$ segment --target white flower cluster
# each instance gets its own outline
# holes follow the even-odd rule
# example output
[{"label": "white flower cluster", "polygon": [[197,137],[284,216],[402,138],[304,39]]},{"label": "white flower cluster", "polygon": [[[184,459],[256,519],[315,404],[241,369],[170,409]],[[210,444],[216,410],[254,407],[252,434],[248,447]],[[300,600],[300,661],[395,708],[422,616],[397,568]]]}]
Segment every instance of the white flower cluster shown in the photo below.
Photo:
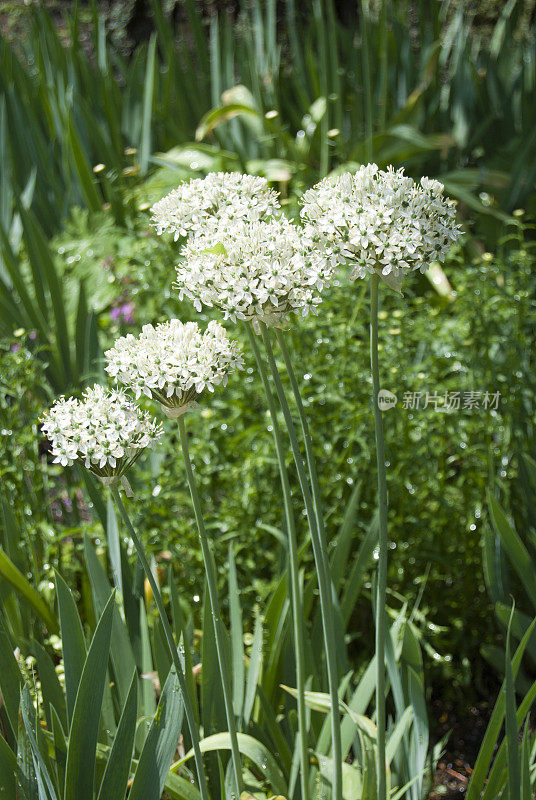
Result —
[{"label": "white flower cluster", "polygon": [[120,478],[146,447],[156,445],[162,432],[161,426],[144,413],[120,391],[108,390],[98,384],[84,391],[82,399],[60,397],[42,419],[42,430],[51,442],[54,462],[66,467],[78,459],[84,461],[85,466],[101,478]]},{"label": "white flower cluster", "polygon": [[265,178],[247,175],[235,172],[227,173],[209,173],[204,179],[195,179],[185,182],[162,199],[154,204],[151,210],[153,222],[159,235],[167,230],[173,233],[175,240],[181,237],[206,231],[211,222],[217,225],[237,219],[255,221],[281,212],[277,193],[270,189]]},{"label": "white flower cluster", "polygon": [[115,341],[114,347],[106,352],[107,364],[106,369],[109,374],[131,389],[137,399],[143,394],[160,402],[165,409],[186,409],[203,390],[214,391],[214,386],[227,383],[229,371],[243,368],[243,361],[238,344],[227,337],[225,330],[219,322],[211,321],[203,334],[196,322],[183,323],[176,318],[155,326],[149,324],[144,326],[138,338],[130,334]]},{"label": "white flower cluster", "polygon": [[189,238],[181,251],[182,258],[177,268],[177,280],[175,285],[179,290],[180,299],[187,296],[199,312],[203,305],[220,309],[228,319],[260,320],[269,325],[281,324],[290,312],[300,311],[304,317],[310,311],[314,311],[321,299],[319,293],[332,276],[331,263],[320,250],[305,234],[303,230],[282,217],[255,221],[236,220],[229,224]]},{"label": "white flower cluster", "polygon": [[431,261],[443,261],[452,244],[459,237],[459,227],[455,223],[455,203],[443,195],[443,185],[434,179],[422,178],[418,183],[403,174],[403,169],[382,171],[374,163],[360,168],[356,173],[326,178],[303,195],[301,216],[305,220],[307,233],[324,245],[330,257],[352,267],[351,279],[362,278],[374,273],[380,274],[388,284],[399,291],[404,277],[411,270],[426,271]]}]

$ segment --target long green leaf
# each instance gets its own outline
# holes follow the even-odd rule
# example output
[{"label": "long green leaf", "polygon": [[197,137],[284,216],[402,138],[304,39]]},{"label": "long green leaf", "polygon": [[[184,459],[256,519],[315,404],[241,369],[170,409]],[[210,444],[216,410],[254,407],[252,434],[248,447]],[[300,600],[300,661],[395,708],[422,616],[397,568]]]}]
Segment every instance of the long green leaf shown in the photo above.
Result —
[{"label": "long green leaf", "polygon": [[[505,786],[508,775],[507,742],[505,737],[502,742],[497,752],[482,796],[482,800],[495,800]],[[519,705],[516,715],[516,725],[519,730],[524,720],[536,701],[536,682],[535,680]]]},{"label": "long green leaf", "polygon": [[247,726],[250,720],[255,699],[257,686],[261,672],[262,662],[263,628],[260,614],[257,612],[255,616],[255,624],[246,684],[244,702],[244,714],[243,712],[244,724]]},{"label": "long green leaf", "polygon": [[102,206],[102,201],[97,190],[94,179],[94,175],[89,164],[78,134],[72,120],[72,116],[69,114],[67,123],[68,137],[73,161],[73,165],[79,180],[83,195],[88,206],[93,211],[99,211]]},{"label": "long green leaf", "polygon": [[[270,784],[276,794],[287,796],[287,787],[284,777],[274,757],[266,747],[253,737],[242,733],[238,733],[238,743],[241,754],[251,760]],[[200,741],[200,748],[203,753],[222,750],[230,750],[231,745],[229,732],[215,734]],[[190,750],[185,756],[173,765],[173,769],[176,770],[193,756],[193,750]]]},{"label": "long green leaf", "polygon": [[331,557],[331,574],[333,583],[337,591],[338,591],[346,570],[353,537],[356,529],[356,517],[361,495],[361,482],[357,482],[354,487],[349,500],[346,506],[342,523],[337,534],[336,546]]},{"label": "long green leaf", "polygon": [[173,773],[168,773],[164,786],[164,790],[171,800],[200,800],[201,795],[196,786],[189,780]]},{"label": "long green leaf", "polygon": [[[467,791],[467,800],[480,800],[485,783],[487,773],[492,760],[495,748],[503,722],[505,711],[505,686],[504,682],[499,693],[479,751],[478,755]],[[526,646],[536,626],[536,619],[535,619],[519,644],[512,660],[512,670],[513,678],[516,678]]]},{"label": "long green leaf", "polygon": [[4,738],[0,735],[0,800],[13,800],[16,796],[16,787],[15,789],[17,766],[17,759],[15,755]]},{"label": "long green leaf", "polygon": [[[123,705],[130,690],[132,672],[135,667],[135,661],[125,624],[122,619],[117,606],[113,610],[112,635],[110,651],[113,672],[119,695],[119,702]],[[110,595],[112,588],[105,572],[99,560],[87,534],[84,538],[84,550],[87,569],[91,584],[96,614],[102,613]]]},{"label": "long green leaf", "polygon": [[147,56],[143,97],[143,112],[140,145],[140,169],[142,174],[146,174],[151,153],[151,135],[152,119],[153,101],[155,78],[156,52],[156,35],[154,32],[150,38]]},{"label": "long green leaf", "polygon": [[181,606],[179,595],[173,577],[171,564],[168,571],[168,583],[170,590],[172,613],[175,632],[182,642],[184,650],[184,674],[190,697],[192,701],[194,713],[197,723],[199,719],[198,696],[195,684],[191,648],[187,626]]},{"label": "long green leaf", "polygon": [[92,800],[93,796],[97,738],[108,662],[113,615],[115,607],[115,596],[113,592],[101,616],[90,645],[80,680],[70,727],[65,778],[64,800]]},{"label": "long green leaf", "polygon": [[253,121],[258,124],[262,119],[257,110],[248,106],[238,103],[234,103],[213,109],[206,114],[201,120],[196,131],[196,141],[200,141],[204,138],[217,127],[222,124],[237,117],[242,117],[247,120]]},{"label": "long green leaf", "polygon": [[[371,797],[367,792],[363,779],[363,772],[358,763],[355,762],[351,765],[344,762],[342,766],[342,796],[343,800],[360,800]],[[332,797],[331,788],[333,777],[333,759],[321,753],[315,752],[315,758],[318,762],[321,784],[319,794],[320,798]]]},{"label": "long green leaf", "polygon": [[58,779],[59,786],[63,787],[65,783],[65,771],[67,755],[67,742],[62,724],[53,706],[52,705],[51,711],[52,723],[51,727],[54,743],[55,766]]},{"label": "long green leaf", "polygon": [[343,622],[347,626],[349,622],[362,586],[366,572],[370,565],[373,552],[378,540],[378,517],[376,513],[359,547],[348,576],[345,582],[340,605]]},{"label": "long green leaf", "polygon": [[45,624],[50,633],[58,633],[59,629],[58,623],[52,612],[45,602],[31,585],[25,577],[15,566],[3,551],[0,548],[0,577],[9,583],[17,593],[41,619]]},{"label": "long green leaf", "polygon": [[18,664],[15,658],[9,638],[6,633],[0,630],[0,686],[3,703],[5,708],[13,737],[16,737],[18,729],[19,701],[20,691],[22,684],[22,675]]},{"label": "long green leaf", "polygon": [[66,712],[65,697],[60,683],[56,673],[52,659],[39,642],[33,640],[32,647],[36,660],[37,668],[41,685],[45,714],[49,729],[52,729],[52,722],[51,707],[54,708],[61,722],[63,728],[66,726]]},{"label": "long green leaf", "polygon": [[501,539],[509,558],[521,581],[525,590],[536,608],[536,586],[534,580],[534,571],[533,562],[527,549],[516,532],[510,524],[501,508],[493,496],[489,493],[488,498],[493,523],[496,530]]},{"label": "long green leaf", "polygon": [[21,717],[25,732],[30,742],[34,764],[35,772],[38,783],[40,799],[47,800],[57,800],[57,796],[52,779],[46,764],[43,752],[40,749],[37,738],[37,734],[39,730],[39,726],[30,694],[29,687],[25,684],[21,696]]},{"label": "long green leaf", "polygon": [[521,765],[522,769],[521,776],[521,783],[522,793],[521,800],[531,800],[531,779],[530,736],[529,719],[527,718],[525,723],[522,740],[521,751]]},{"label": "long green leaf", "polygon": [[409,729],[414,719],[414,709],[409,705],[397,722],[389,737],[386,747],[386,758],[388,763],[391,764],[402,741]]},{"label": "long green leaf", "polygon": [[159,800],[161,796],[176,748],[182,727],[183,711],[183,700],[175,668],[171,667],[158,706],[141,754],[129,795],[129,800]]},{"label": "long green leaf", "polygon": [[125,795],[131,766],[137,718],[137,675],[134,671],[128,693],[104,773],[101,782],[97,800],[122,800]]},{"label": "long green leaf", "polygon": [[230,618],[231,652],[233,699],[234,716],[239,720],[241,720],[244,701],[245,670],[243,638],[242,615],[239,596],[239,592],[235,560],[232,545],[229,545],[229,600]]},{"label": "long green leaf", "polygon": [[61,357],[60,364],[67,386],[72,379],[72,369],[69,336],[66,315],[66,310],[62,288],[52,257],[48,243],[41,228],[32,212],[24,210],[23,205],[19,203],[18,208],[22,223],[24,234],[24,240],[34,275],[39,274],[41,282],[47,285],[54,316],[55,334],[58,351]]},{"label": "long green leaf", "polygon": [[[342,714],[348,714],[355,726],[363,733],[373,741],[376,737],[376,728],[369,718],[357,713],[343,701],[339,699],[339,708]],[[329,713],[331,710],[331,703],[330,694],[319,692],[305,691],[305,702],[311,709],[323,713]],[[294,697],[298,694],[295,689],[282,684],[283,689]]]},{"label": "long green leaf", "polygon": [[508,779],[507,779],[509,798],[517,798],[521,796],[521,772],[519,754],[519,746],[517,729],[516,712],[515,685],[512,668],[510,653],[511,629],[515,607],[513,603],[507,633],[505,655],[505,728],[507,748],[508,768]]},{"label": "long green leaf", "polygon": [[61,576],[56,572],[56,589],[58,604],[64,659],[67,719],[70,724],[74,710],[78,688],[86,657],[86,649],[83,631],[76,605],[69,588]]}]

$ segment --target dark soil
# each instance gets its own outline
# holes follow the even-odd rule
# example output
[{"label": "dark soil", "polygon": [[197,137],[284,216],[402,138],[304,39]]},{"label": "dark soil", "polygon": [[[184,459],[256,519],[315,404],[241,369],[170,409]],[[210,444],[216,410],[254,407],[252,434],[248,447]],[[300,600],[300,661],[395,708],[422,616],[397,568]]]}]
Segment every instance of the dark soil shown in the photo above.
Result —
[{"label": "dark soil", "polygon": [[462,800],[465,794],[486,728],[493,705],[484,701],[469,707],[463,717],[459,715],[459,709],[452,705],[445,706],[438,701],[433,701],[432,714],[436,722],[435,738],[437,742],[450,731],[444,754],[439,760],[434,780],[434,788],[429,796],[429,800]]}]

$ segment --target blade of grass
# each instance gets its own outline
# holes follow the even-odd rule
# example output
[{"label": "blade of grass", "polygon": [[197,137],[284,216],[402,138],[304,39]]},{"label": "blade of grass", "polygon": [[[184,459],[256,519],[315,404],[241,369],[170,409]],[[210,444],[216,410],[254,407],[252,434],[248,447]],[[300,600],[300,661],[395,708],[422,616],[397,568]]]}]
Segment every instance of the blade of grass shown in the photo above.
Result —
[{"label": "blade of grass", "polygon": [[154,91],[155,85],[156,55],[156,34],[152,33],[150,40],[147,55],[146,70],[143,97],[143,110],[141,134],[139,149],[140,153],[140,171],[143,176],[147,171],[151,154],[152,140],[151,135]]},{"label": "blade of grass", "polygon": [[58,633],[59,628],[58,623],[53,613],[38,593],[31,585],[25,577],[15,566],[5,553],[0,548],[0,575],[17,593],[24,602],[30,606],[30,607],[45,624],[50,633]]},{"label": "blade of grass", "polygon": [[521,771],[516,713],[515,685],[510,654],[511,629],[515,606],[513,602],[507,632],[505,652],[505,730],[507,750],[508,768],[507,782],[508,786],[508,796],[513,799],[521,796]]}]

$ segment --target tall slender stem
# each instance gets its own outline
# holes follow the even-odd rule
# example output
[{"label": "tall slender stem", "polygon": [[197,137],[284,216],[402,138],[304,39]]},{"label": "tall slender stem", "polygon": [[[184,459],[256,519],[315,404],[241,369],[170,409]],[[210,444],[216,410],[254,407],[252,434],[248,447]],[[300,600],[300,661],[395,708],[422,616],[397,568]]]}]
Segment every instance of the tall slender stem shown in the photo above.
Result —
[{"label": "tall slender stem", "polygon": [[[325,574],[325,578],[329,588],[327,600],[329,608],[328,612],[332,621],[333,619],[332,584],[331,580],[320,489],[311,433],[307,417],[292,362],[283,331],[276,328],[275,332],[283,357],[296,404],[303,434],[307,465],[311,484],[311,488],[323,567]],[[333,747],[333,756],[337,752],[342,761],[340,733],[335,737]],[[338,683],[335,679],[335,689]]]},{"label": "tall slender stem", "polygon": [[306,458],[311,484],[317,527],[319,531],[322,548],[324,564],[327,569],[327,578],[329,579],[329,570],[327,566],[328,558],[320,489],[310,430],[299,388],[289,351],[287,347],[284,335],[281,330],[275,329],[276,337],[280,347],[290,381],[297,408],[304,439]]},{"label": "tall slender stem", "polygon": [[271,419],[282,488],[289,545],[289,562],[291,586],[291,592],[296,668],[297,700],[300,755],[301,766],[300,781],[302,800],[309,800],[309,759],[307,747],[307,722],[305,698],[304,639],[304,623],[302,594],[300,585],[297,540],[289,479],[285,461],[285,451],[278,420],[276,404],[269,384],[268,375],[250,323],[246,321],[245,325],[260,376],[262,380]]},{"label": "tall slender stem", "polygon": [[117,505],[135,547],[137,554],[150,585],[160,618],[172,660],[176,670],[183,698],[185,713],[190,733],[198,777],[200,791],[202,800],[210,800],[206,776],[204,768],[200,746],[199,734],[195,717],[178,651],[165,610],[159,587],[150,567],[140,540],[133,527],[119,493],[117,485],[111,485],[111,492]]},{"label": "tall slender stem", "polygon": [[209,597],[214,624],[215,638],[223,692],[225,709],[231,744],[231,752],[236,788],[236,795],[239,799],[243,791],[242,768],[237,736],[237,730],[232,698],[229,666],[222,622],[213,560],[209,542],[204,523],[200,501],[196,485],[190,458],[184,416],[180,416],[178,420],[179,433],[188,482],[193,505],[206,572]]},{"label": "tall slender stem", "polygon": [[378,310],[379,276],[372,275],[370,287],[371,311],[370,347],[377,464],[379,511],[379,549],[376,603],[376,635],[375,639],[376,659],[376,705],[377,727],[377,800],[386,800],[387,794],[386,782],[385,739],[386,714],[385,707],[385,653],[387,563],[388,548],[387,531],[387,488],[382,413],[378,403],[378,397],[380,389],[378,347]]},{"label": "tall slender stem", "polygon": [[332,610],[330,587],[324,562],[320,534],[318,529],[313,501],[290,410],[275,360],[267,327],[261,321],[260,326],[261,332],[280,405],[283,412],[305,505],[311,536],[318,579],[326,658],[331,706],[332,749],[333,761],[333,783],[332,792],[334,800],[342,800],[342,757],[336,648],[335,631]]}]

